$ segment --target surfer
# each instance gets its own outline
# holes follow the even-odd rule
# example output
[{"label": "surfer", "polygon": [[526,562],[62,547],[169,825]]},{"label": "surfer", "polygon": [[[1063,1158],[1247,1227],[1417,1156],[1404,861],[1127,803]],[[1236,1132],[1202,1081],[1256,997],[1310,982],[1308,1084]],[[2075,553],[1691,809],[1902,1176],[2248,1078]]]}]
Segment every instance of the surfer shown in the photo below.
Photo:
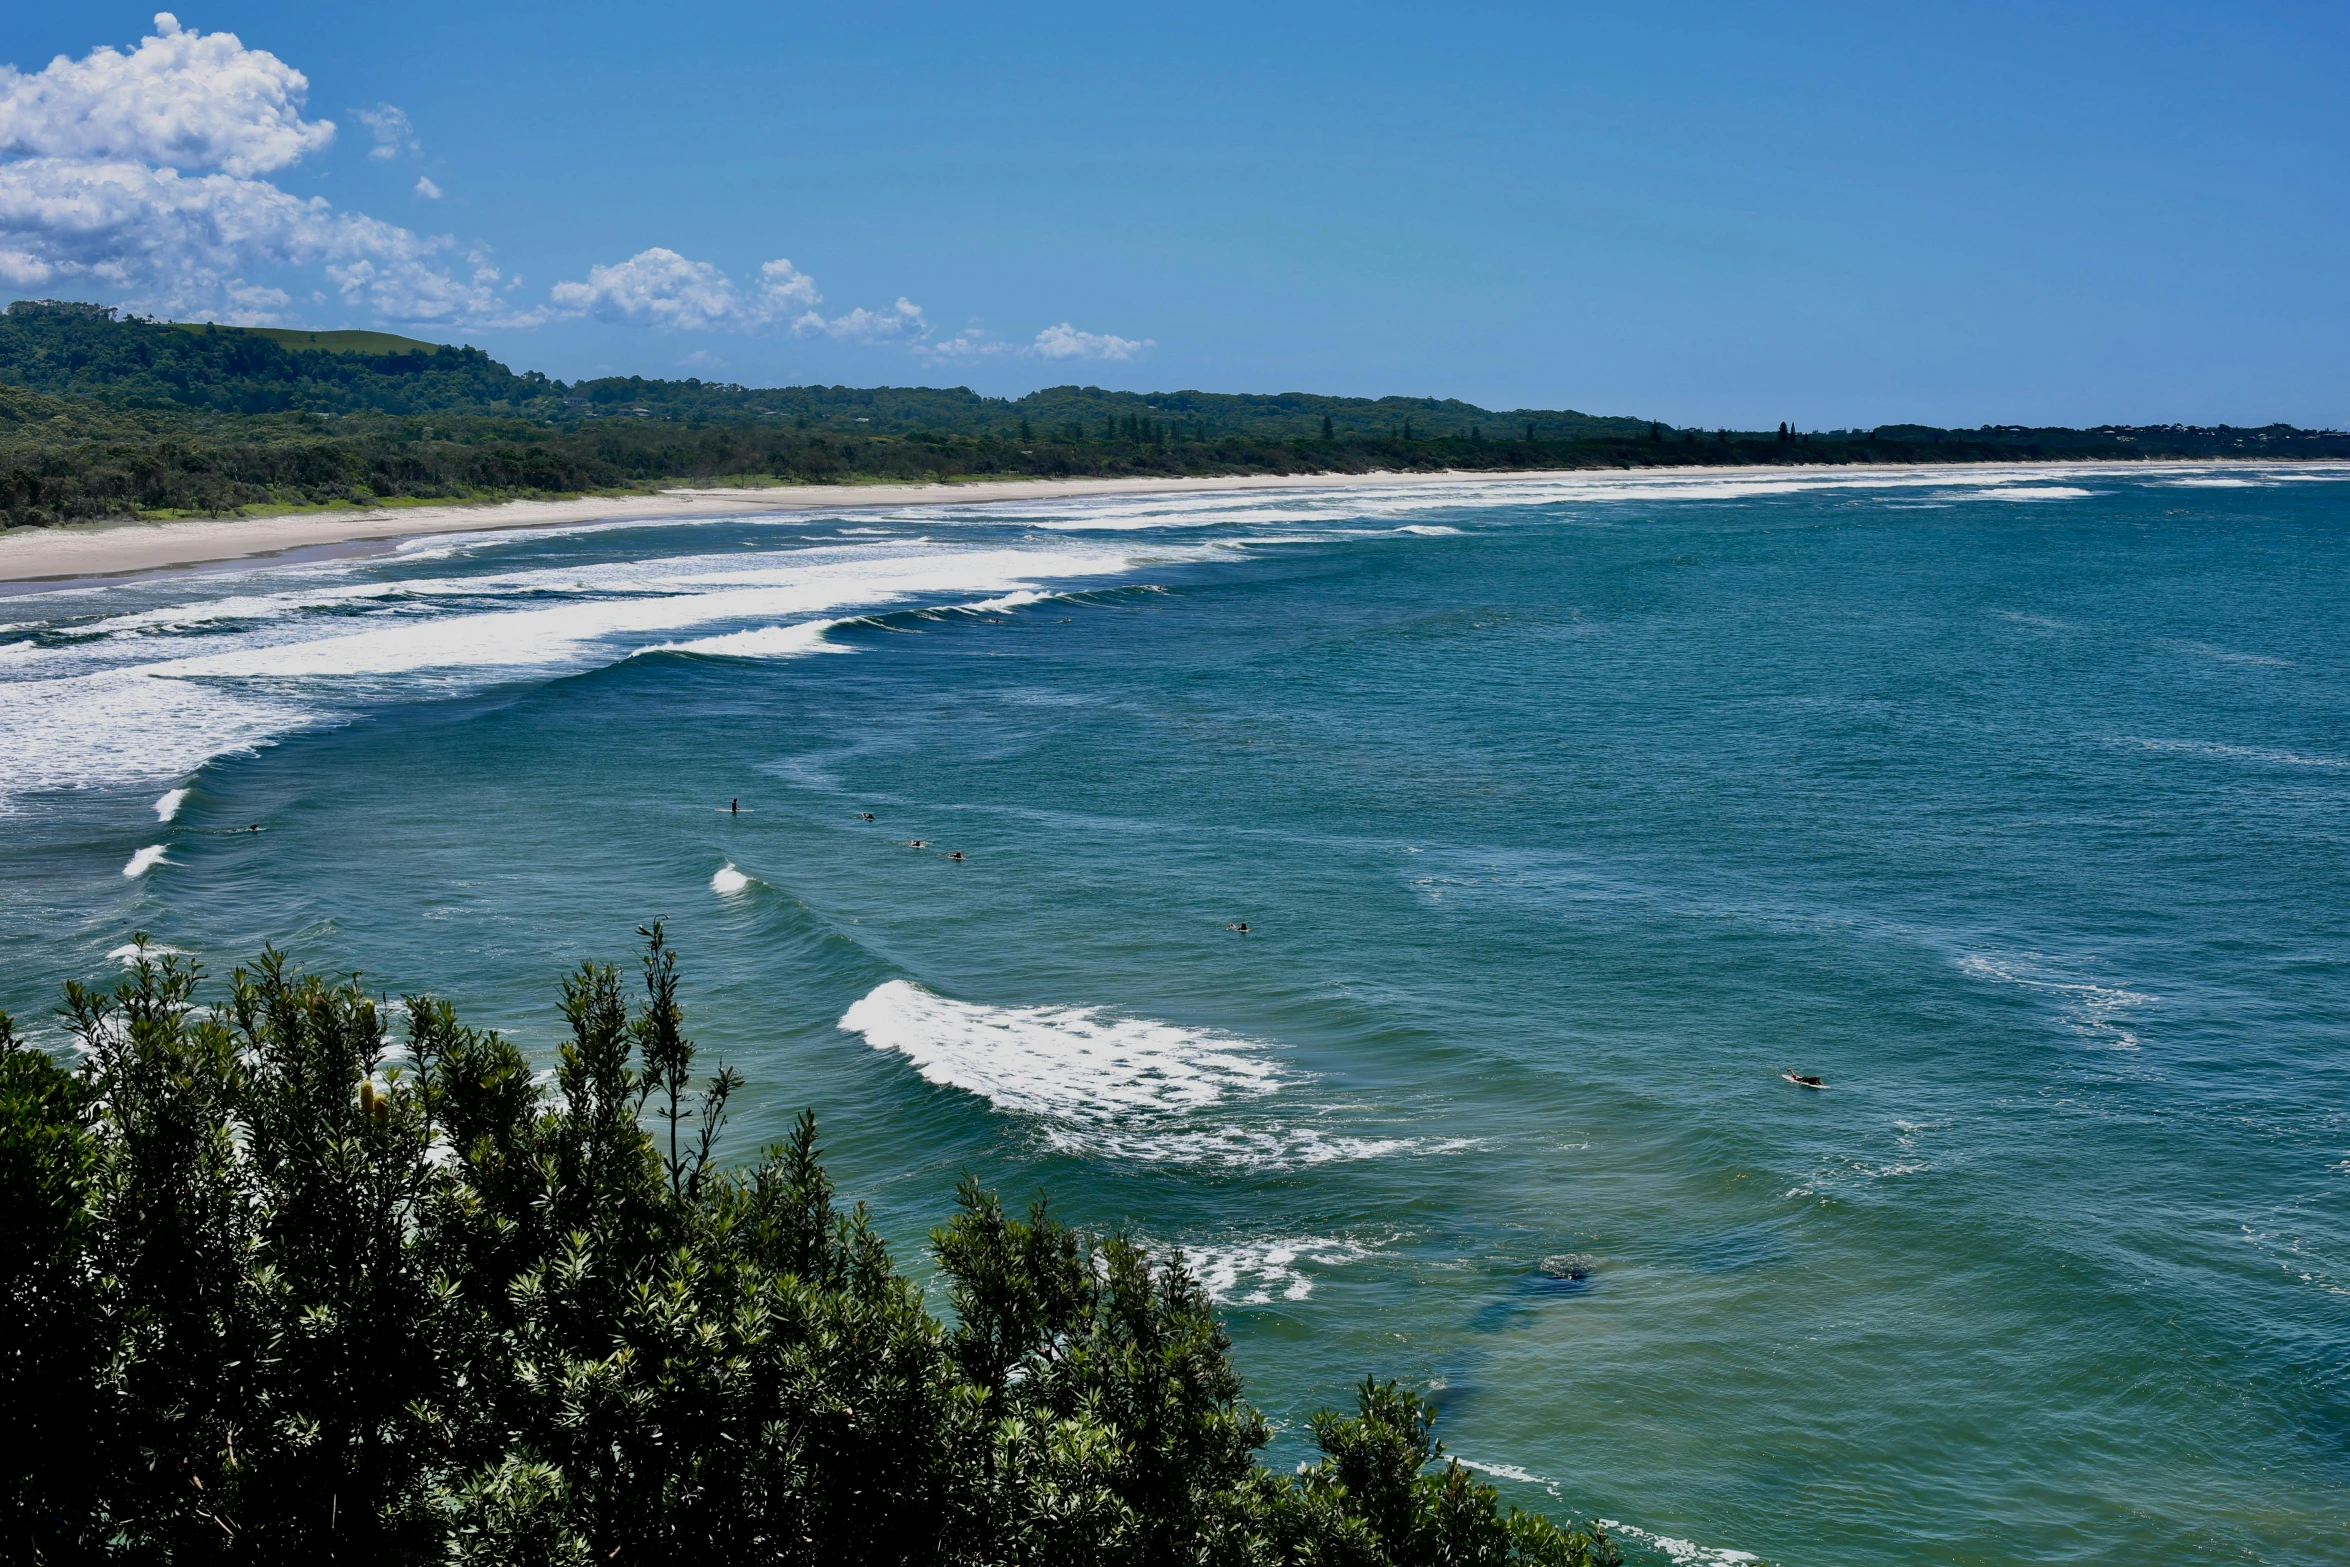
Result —
[{"label": "surfer", "polygon": [[965,856],[961,851],[950,851],[947,856],[951,861],[960,862],[964,860]]},{"label": "surfer", "polygon": [[1784,1069],[1781,1075],[1784,1079],[1801,1086],[1813,1089],[1824,1089],[1826,1085],[1820,1076],[1799,1074],[1792,1069]]},{"label": "surfer", "polygon": [[907,844],[908,847],[916,849],[924,848],[928,846],[927,842],[923,840],[910,840]]},{"label": "surfer", "polygon": [[875,820],[875,815],[871,812],[864,812],[860,814],[865,822],[871,822]]},{"label": "surfer", "polygon": [[1246,921],[1228,924],[1225,928],[1230,931],[1245,934],[1250,933],[1251,927]]},{"label": "surfer", "polygon": [[734,797],[730,804],[730,814],[739,814],[739,797]]}]

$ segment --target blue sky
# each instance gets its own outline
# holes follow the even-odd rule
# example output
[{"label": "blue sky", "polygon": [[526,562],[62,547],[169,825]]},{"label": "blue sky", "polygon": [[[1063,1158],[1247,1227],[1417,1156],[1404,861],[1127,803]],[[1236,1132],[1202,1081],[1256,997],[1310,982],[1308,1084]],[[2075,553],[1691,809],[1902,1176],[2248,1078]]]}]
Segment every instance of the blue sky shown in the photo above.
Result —
[{"label": "blue sky", "polygon": [[[122,299],[170,314],[391,328],[479,343],[518,367],[791,383],[959,384],[1001,393],[1072,381],[1137,388],[1431,394],[1717,425],[2145,421],[2350,423],[2349,9],[2308,5],[1973,6],[799,6],[732,3],[336,6],[222,2],[180,10],[173,36],[146,6],[15,0],[1,41],[0,279],[8,293]],[[126,56],[122,70],[88,66],[99,45]]]}]

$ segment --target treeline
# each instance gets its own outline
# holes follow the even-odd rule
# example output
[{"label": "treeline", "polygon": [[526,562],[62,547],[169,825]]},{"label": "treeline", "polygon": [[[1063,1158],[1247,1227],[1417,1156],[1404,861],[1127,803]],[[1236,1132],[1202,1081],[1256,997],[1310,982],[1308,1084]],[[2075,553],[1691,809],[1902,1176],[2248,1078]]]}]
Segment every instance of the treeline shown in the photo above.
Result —
[{"label": "treeline", "polygon": [[1853,464],[2236,456],[2350,458],[2350,434],[2292,428],[2108,427],[2086,430],[2005,426],[1962,431],[1896,424],[1865,431],[1704,431],[1561,411],[1495,412],[1457,401],[1119,392],[1060,386],[1016,400],[982,398],[966,389],[806,387],[762,390],[691,380],[605,379],[568,386],[533,372],[518,377],[480,352],[370,334],[199,327],[121,319],[96,306],[19,301],[0,317],[0,520],[10,525],[400,500],[480,500],[652,487],[677,482],[855,483],[1082,477],[1468,471],[1801,463]]},{"label": "treeline", "polygon": [[1438,438],[1531,425],[1546,439],[1600,438],[1637,434],[1645,423],[1554,409],[1496,413],[1453,399],[1360,399],[1304,394],[1123,393],[1076,386],[1054,387],[1017,400],[983,397],[967,389],[816,386],[759,389],[721,382],[613,377],[567,385],[536,372],[517,375],[478,349],[450,347],[378,333],[297,331],[123,319],[103,306],[61,301],[16,301],[0,317],[0,382],[52,394],[93,397],[117,408],[176,407],[238,413],[493,413],[563,423],[616,417],[768,423],[870,434],[938,433],[1012,435],[1022,422],[1053,427],[1131,417],[1180,420],[1196,432],[1281,439],[1317,433],[1326,419],[1347,435],[1417,434]]},{"label": "treeline", "polygon": [[[440,499],[460,501],[651,489],[674,484],[946,482],[996,479],[1629,468],[1780,464],[1893,464],[2114,457],[2118,450],[1964,432],[1878,432],[1839,438],[1666,431],[1656,426],[1639,438],[1570,440],[1472,430],[1463,436],[1333,434],[1284,440],[1210,432],[1182,421],[1130,416],[977,436],[922,431],[887,435],[766,423],[610,419],[562,424],[459,414],[404,419],[379,415],[212,415],[180,410],[112,410],[83,399],[48,398],[0,386],[0,518],[13,527],[132,515],[224,514],[246,509]],[[2279,457],[2350,456],[2350,438],[2306,438],[2298,432],[2235,451]],[[2212,455],[2208,442],[2151,439],[2119,451],[2142,457]]]},{"label": "treeline", "polygon": [[1178,1257],[1063,1226],[1040,1201],[1022,1217],[968,1181],[930,1247],[952,1316],[933,1317],[858,1205],[842,1212],[820,1159],[813,1117],[747,1169],[717,1157],[735,1073],[700,1074],[679,1001],[676,956],[653,926],[633,1009],[619,971],[589,963],[562,987],[570,1033],[548,1087],[510,1041],[462,1026],[446,1002],[414,995],[389,1015],[357,984],[301,975],[271,952],[201,1007],[195,969],[144,947],[111,992],[66,987],[83,1065],[71,1073],[0,1025],[0,1559],[16,1562],[454,1563],[493,1567],[674,1563],[1064,1567],[1618,1567],[1605,1533],[1507,1510],[1434,1442],[1429,1407],[1392,1384],[1363,1383],[1354,1415],[1315,1418],[1318,1460],[1278,1474],[1258,1463],[1268,1425],[1244,1400],[1222,1325]]}]

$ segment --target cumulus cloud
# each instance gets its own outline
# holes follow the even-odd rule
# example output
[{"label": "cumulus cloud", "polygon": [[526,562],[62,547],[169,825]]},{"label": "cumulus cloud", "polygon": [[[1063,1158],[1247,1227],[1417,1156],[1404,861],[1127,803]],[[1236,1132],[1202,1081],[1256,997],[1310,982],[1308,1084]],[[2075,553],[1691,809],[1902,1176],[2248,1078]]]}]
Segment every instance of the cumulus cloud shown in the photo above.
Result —
[{"label": "cumulus cloud", "polygon": [[1074,359],[1124,361],[1155,345],[1151,339],[1137,340],[1076,330],[1068,321],[1040,330],[1028,350],[1033,356],[1058,360]]},{"label": "cumulus cloud", "polygon": [[[298,296],[397,322],[429,326],[515,328],[584,317],[693,332],[788,331],[800,336],[896,345],[938,361],[1005,354],[1050,359],[1128,360],[1153,344],[1058,324],[1017,345],[973,330],[941,341],[913,300],[826,315],[817,281],[780,257],[740,281],[715,266],[658,246],[554,286],[545,304],[527,309],[512,302],[518,285],[485,254],[284,189],[269,178],[330,147],[335,124],[304,118],[309,81],[290,64],[225,32],[202,34],[159,12],[152,34],[127,51],[101,46],[79,60],[60,56],[35,73],[0,63],[0,286],[97,298],[145,314],[257,324],[284,321]],[[368,158],[389,164],[422,151],[409,115],[390,103],[352,111],[371,139]],[[424,201],[442,200],[441,186],[420,172],[411,191]]]},{"label": "cumulus cloud", "polygon": [[179,168],[212,168],[240,177],[280,170],[329,145],[336,131],[332,122],[301,119],[308,79],[266,51],[246,50],[234,34],[185,32],[171,12],[154,17],[156,32],[127,55],[104,46],[77,62],[61,56],[30,77],[0,64],[0,153],[77,160],[122,159]]},{"label": "cumulus cloud", "polygon": [[793,330],[800,335],[822,334],[843,339],[876,340],[922,338],[930,329],[920,307],[902,295],[891,308],[878,311],[857,307],[843,315],[827,319],[818,312],[808,311],[793,322]]},{"label": "cumulus cloud", "polygon": [[102,47],[77,62],[61,57],[35,75],[0,66],[0,188],[0,281],[16,287],[87,292],[151,313],[258,323],[281,318],[292,297],[266,274],[294,269],[318,272],[347,305],[389,320],[446,325],[525,325],[539,317],[506,303],[511,284],[483,253],[458,253],[453,243],[289,193],[258,175],[282,170],[332,142],[334,125],[301,118],[308,81],[274,54],[246,48],[234,34],[190,32],[164,12],[151,35],[128,54]]},{"label": "cumulus cloud", "polygon": [[380,104],[372,109],[356,109],[353,116],[369,129],[375,144],[367,155],[371,160],[389,162],[405,154],[421,154],[421,141],[416,137],[411,120],[404,110],[389,104]]},{"label": "cumulus cloud", "polygon": [[904,297],[885,310],[856,309],[829,319],[817,307],[824,299],[813,278],[782,257],[763,264],[755,281],[741,286],[719,267],[655,246],[617,264],[591,266],[586,280],[558,282],[550,292],[552,314],[563,317],[587,316],[610,322],[685,330],[759,331],[786,324],[798,335],[820,334],[846,339],[918,338],[929,330],[920,307]]},{"label": "cumulus cloud", "polygon": [[1129,360],[1157,344],[1151,339],[1132,339],[1077,330],[1071,323],[1065,322],[1040,330],[1032,341],[1024,344],[999,339],[978,328],[968,328],[952,337],[919,344],[918,353],[939,362],[999,357],[1027,357],[1060,360]]}]

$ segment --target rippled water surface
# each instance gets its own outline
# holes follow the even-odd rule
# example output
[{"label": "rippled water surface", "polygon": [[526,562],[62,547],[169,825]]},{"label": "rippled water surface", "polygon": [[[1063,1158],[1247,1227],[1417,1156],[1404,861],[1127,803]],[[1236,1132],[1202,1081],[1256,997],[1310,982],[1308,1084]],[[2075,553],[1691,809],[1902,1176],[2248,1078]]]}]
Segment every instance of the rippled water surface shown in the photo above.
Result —
[{"label": "rippled water surface", "polygon": [[267,941],[395,992],[429,985],[544,1051],[561,971],[666,915],[686,951],[697,1038],[750,1075],[738,1152],[818,1107],[843,1187],[872,1201],[910,1263],[962,1171],[1187,1251],[1228,1309],[1241,1363],[1292,1458],[1307,1414],[1374,1370],[1432,1390],[1448,1442],[1520,1503],[1602,1515],[1654,1559],[1812,1564],[2350,1560],[2350,486],[2341,470],[1997,470],[1900,474],[1645,476],[756,517],[433,539],[385,553],[68,586],[0,598],[0,1003],[54,1044],[57,984],[106,974],[134,930],[225,967]]}]

